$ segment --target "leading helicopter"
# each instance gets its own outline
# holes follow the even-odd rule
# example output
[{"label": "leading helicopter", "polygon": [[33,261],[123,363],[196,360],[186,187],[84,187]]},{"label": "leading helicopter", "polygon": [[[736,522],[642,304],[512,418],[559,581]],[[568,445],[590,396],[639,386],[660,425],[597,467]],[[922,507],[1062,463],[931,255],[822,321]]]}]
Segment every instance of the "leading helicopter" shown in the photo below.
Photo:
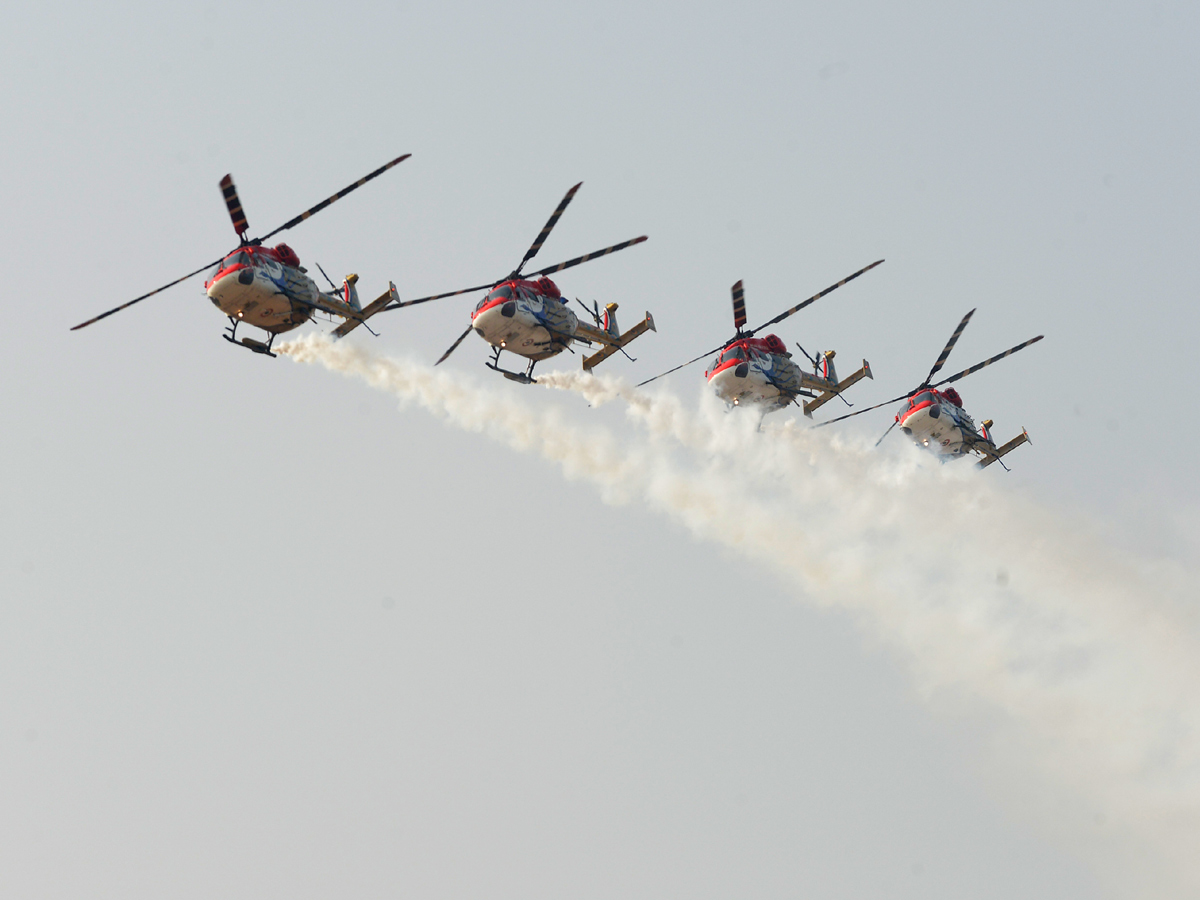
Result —
[{"label": "leading helicopter", "polygon": [[797,346],[813,366],[813,374],[806,373],[794,362],[783,341],[774,333],[758,339],[755,334],[785,319],[883,262],[879,260],[850,275],[754,329],[742,330],[747,321],[743,284],[740,280],[731,287],[736,335],[719,347],[639,384],[639,387],[719,352],[719,355],[705,374],[718,396],[731,406],[753,405],[765,414],[785,407],[803,397],[812,398],[800,405],[806,416],[863,378],[873,378],[869,363],[864,359],[861,368],[842,381],[838,380],[834,364],[835,350],[811,356],[798,343]]},{"label": "leading helicopter", "polygon": [[1007,470],[1001,458],[1030,439],[1026,430],[997,448],[991,433],[992,420],[985,420],[977,429],[973,419],[964,411],[961,397],[954,388],[938,389],[961,379],[1043,339],[1044,335],[1039,335],[934,384],[931,379],[939,372],[974,313],[973,309],[964,316],[924,381],[914,389],[888,401],[821,423],[827,425],[904,400],[906,404],[897,413],[892,424],[876,444],[881,443],[896,425],[919,445],[933,450],[946,458],[956,458],[972,453],[980,456],[979,467],[984,468],[997,461]]},{"label": "leading helicopter", "polygon": [[[399,300],[394,283],[384,294],[364,308],[360,304],[356,287],[357,275],[347,275],[340,290],[330,279],[331,291],[324,293],[310,277],[295,253],[286,243],[271,247],[262,246],[266,240],[299,224],[359,187],[407,159],[412,154],[403,154],[259,238],[247,239],[248,223],[231,176],[226,174],[220,185],[239,243],[238,248],[223,257],[169,283],[73,327],[72,331],[81,329],[214,267],[213,276],[205,282],[206,295],[230,320],[225,340],[257,353],[275,357],[271,347],[276,335],[292,330],[310,319],[317,312],[326,312],[346,319],[333,333],[337,338],[344,336],[391,303]],[[237,328],[244,322],[261,329],[270,336],[265,342],[248,337],[237,340]]]},{"label": "leading helicopter", "polygon": [[[531,374],[537,362],[556,356],[575,342],[601,345],[597,352],[583,359],[583,369],[590,372],[597,364],[623,348],[647,330],[657,331],[651,313],[623,334],[619,330],[616,317],[617,303],[608,303],[602,314],[597,303],[591,309],[579,303],[595,319],[595,326],[584,323],[568,306],[556,284],[546,276],[646,241],[648,237],[642,236],[524,275],[521,270],[538,252],[582,183],[571,187],[514,271],[500,280],[483,285],[387,305],[386,310],[397,309],[491,288],[471,313],[472,322],[434,365],[443,363],[473,330],[492,347],[493,357],[486,365],[511,380],[526,384],[537,383]],[[506,350],[530,361],[523,374],[499,367],[499,355]]]}]

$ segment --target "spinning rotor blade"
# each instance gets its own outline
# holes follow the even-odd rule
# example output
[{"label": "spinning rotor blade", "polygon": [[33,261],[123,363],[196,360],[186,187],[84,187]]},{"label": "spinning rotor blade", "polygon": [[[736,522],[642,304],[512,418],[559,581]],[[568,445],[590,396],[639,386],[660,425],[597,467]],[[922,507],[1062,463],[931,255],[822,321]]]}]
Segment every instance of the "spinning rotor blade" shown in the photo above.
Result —
[{"label": "spinning rotor blade", "polygon": [[745,325],[747,320],[744,297],[743,282],[744,281],[740,280],[731,287],[735,330],[740,334],[743,326]]},{"label": "spinning rotor blade", "polygon": [[878,441],[876,442],[875,447],[878,447],[891,431],[898,423],[898,420],[895,420],[884,433]]},{"label": "spinning rotor blade", "polygon": [[884,262],[884,260],[879,260],[869,265],[814,295],[801,303],[785,311],[757,328],[747,332],[742,336],[751,336],[762,330],[783,320],[804,308],[822,297]]},{"label": "spinning rotor blade", "polygon": [[602,249],[532,273],[523,277],[528,278],[555,273],[578,265],[590,260],[613,253],[648,240],[648,236],[641,236],[636,238]]},{"label": "spinning rotor blade", "polygon": [[472,330],[473,329],[473,325],[467,328],[456,340],[450,347],[439,359],[435,364],[435,366],[440,364],[448,358],[457,348]]},{"label": "spinning rotor blade", "polygon": [[163,291],[209,269],[223,261],[225,256],[163,286],[107,311],[97,316],[71,328],[70,330],[78,330],[131,306],[147,298]]},{"label": "spinning rotor blade", "polygon": [[930,371],[923,383],[927,385],[931,382],[933,377],[943,366],[949,355],[965,328],[976,309],[972,309],[963,318],[950,338],[932,369]]},{"label": "spinning rotor blade", "polygon": [[638,384],[635,386],[640,387],[660,378],[670,374],[716,353],[721,351],[727,345],[723,344],[717,348],[701,355],[689,361],[675,367]]},{"label": "spinning rotor blade", "polygon": [[245,242],[245,233],[248,229],[248,223],[243,211],[231,174],[227,174],[219,183],[235,230],[241,240]]},{"label": "spinning rotor blade", "polygon": [[[576,266],[591,259],[610,254],[647,240],[646,235],[591,253],[576,258],[520,277],[527,279],[531,279],[539,276],[553,273]],[[490,288],[501,282],[492,282],[488,284],[401,302],[387,306],[384,310],[391,310]]]},{"label": "spinning rotor blade", "polygon": [[493,286],[494,282],[486,285],[478,286],[440,294],[392,304],[385,307],[383,311],[396,309],[459,295],[487,289]]},{"label": "spinning rotor blade", "polygon": [[958,380],[993,363],[1003,359],[1024,348],[1043,339],[1044,335],[1039,335],[1018,345],[1004,352],[938,382],[930,386],[935,388]]},{"label": "spinning rotor blade", "polygon": [[411,156],[411,154],[405,154],[380,167],[357,181],[314,206],[265,235],[257,239],[255,243],[260,243],[282,231],[287,230],[304,221],[354,190],[385,172]]},{"label": "spinning rotor blade", "polygon": [[890,400],[831,419],[824,422],[819,423],[814,427],[822,427],[828,425],[892,404],[905,400],[910,396],[912,392],[908,392]]},{"label": "spinning rotor blade", "polygon": [[538,253],[548,236],[582,184],[581,182],[570,188],[555,210],[523,258],[510,277],[517,277],[524,265]]}]

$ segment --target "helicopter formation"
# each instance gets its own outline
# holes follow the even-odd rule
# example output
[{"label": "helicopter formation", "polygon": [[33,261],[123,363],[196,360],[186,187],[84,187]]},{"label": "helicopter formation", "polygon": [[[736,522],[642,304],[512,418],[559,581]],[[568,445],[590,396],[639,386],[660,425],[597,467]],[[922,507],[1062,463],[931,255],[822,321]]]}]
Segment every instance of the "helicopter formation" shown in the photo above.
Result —
[{"label": "helicopter formation", "polygon": [[[266,240],[297,225],[410,157],[404,153],[262,236],[248,240],[249,225],[231,175],[226,175],[219,183],[238,241],[238,247],[196,270],[72,327],[80,330],[209,270],[204,293],[229,321],[223,337],[232,344],[272,358],[274,338],[304,324],[320,312],[344,320],[331,333],[338,340],[360,326],[380,313],[486,290],[470,313],[470,323],[433,365],[442,364],[473,331],[491,347],[487,367],[518,383],[536,383],[535,365],[581,344],[596,349],[581,360],[587,372],[624,348],[647,331],[657,331],[651,312],[624,333],[617,324],[617,302],[589,307],[576,299],[594,325],[574,313],[551,275],[645,242],[644,235],[526,274],[522,270],[537,255],[583,182],[569,189],[514,270],[497,281],[402,302],[394,284],[364,307],[357,297],[358,274],[347,275],[339,288],[317,263],[331,290],[321,290],[288,244],[266,245]],[[797,342],[796,347],[813,369],[811,374],[798,364],[782,339],[774,333],[757,336],[884,262],[877,260],[752,329],[748,329],[743,281],[731,286],[735,334],[719,346],[639,383],[640,387],[705,359],[713,358],[704,375],[713,391],[731,408],[750,407],[762,415],[796,404],[806,417],[836,397],[851,406],[844,392],[862,380],[875,378],[865,357],[855,372],[839,380],[832,350],[809,353]],[[1029,439],[1026,430],[998,447],[991,433],[991,419],[976,425],[952,384],[1043,339],[1041,334],[944,379],[934,382],[975,311],[966,313],[922,383],[898,397],[818,423],[821,427],[904,401],[876,446],[897,426],[915,443],[949,459],[975,455],[981,468],[998,461]],[[508,370],[498,364],[504,351],[526,360],[525,371]],[[236,334],[243,324],[265,332],[266,340]]]}]

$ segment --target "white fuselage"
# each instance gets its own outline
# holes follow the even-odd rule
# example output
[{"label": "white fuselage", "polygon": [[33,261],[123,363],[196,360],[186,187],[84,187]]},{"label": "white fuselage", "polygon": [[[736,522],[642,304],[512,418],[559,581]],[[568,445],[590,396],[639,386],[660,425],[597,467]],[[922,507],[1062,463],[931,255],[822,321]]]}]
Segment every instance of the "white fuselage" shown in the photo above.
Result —
[{"label": "white fuselage", "polygon": [[499,290],[494,291],[481,301],[472,318],[472,329],[493,347],[502,349],[534,361],[544,360],[560,353],[573,342],[578,322],[577,318],[559,298],[545,295],[519,284],[502,285],[509,291],[509,296],[495,296]]},{"label": "white fuselage", "polygon": [[949,456],[960,456],[969,451],[972,444],[979,440],[987,440],[977,430],[971,417],[962,409],[939,395],[931,401],[921,403],[914,407],[907,407],[898,414],[898,420],[902,431],[920,445]]},{"label": "white fuselage", "polygon": [[208,285],[207,296],[226,315],[273,333],[281,333],[295,328],[310,318],[313,306],[318,302],[321,293],[314,282],[296,268],[260,256],[255,259],[255,265],[239,268],[214,278]]},{"label": "white fuselage", "polygon": [[803,390],[827,390],[835,386],[832,382],[804,371],[786,354],[767,352],[748,343],[731,344],[723,351],[707,374],[710,384],[721,399],[732,405],[756,405],[768,413],[791,404]]}]

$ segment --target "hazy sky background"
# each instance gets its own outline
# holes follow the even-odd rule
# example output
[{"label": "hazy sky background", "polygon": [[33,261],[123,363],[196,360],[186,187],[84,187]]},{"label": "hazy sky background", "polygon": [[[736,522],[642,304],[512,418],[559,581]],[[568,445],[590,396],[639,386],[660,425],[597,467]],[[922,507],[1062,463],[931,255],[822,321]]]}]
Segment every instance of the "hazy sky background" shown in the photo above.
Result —
[{"label": "hazy sky background", "polygon": [[[556,469],[329,374],[230,348],[199,278],[76,334],[68,327],[216,258],[236,243],[216,182],[233,173],[254,235],[263,233],[402,152],[414,157],[282,238],[336,278],[357,271],[364,299],[395,281],[405,298],[480,283],[510,271],[569,185],[585,183],[538,259],[548,264],[644,233],[650,242],[561,276],[565,295],[620,303],[625,327],[650,308],[659,328],[605,368],[640,380],[730,336],[729,285],[743,278],[752,326],[879,257],[887,262],[779,327],[783,339],[870,360],[876,379],[855,388],[855,403],[879,402],[919,382],[964,312],[979,308],[948,364],[953,372],[1039,333],[1047,340],[959,384],[967,409],[1005,439],[1027,426],[1034,442],[979,476],[1044,505],[1072,527],[1155,564],[1193,566],[1200,532],[1195,363],[1200,9],[1186,3],[1017,5],[984,10],[955,4],[489,6],[329,4],[48,5],[11,6],[0,15],[5,216],[0,254],[10,293],[0,361],[4,401],[0,614],[0,876],[14,897],[177,896],[799,897],[1128,897],[1112,818],[1023,765],[999,712],[969,696],[924,697],[905,664],[847,614],[811,607],[774,573],[705,543],[638,503],[613,508]],[[351,340],[432,363],[464,328],[473,297],[382,316]],[[470,337],[446,366],[621,432],[620,412],[491,379],[482,342]],[[690,403],[703,389],[699,365],[667,383]],[[888,411],[857,418],[848,433],[881,434]]]}]

